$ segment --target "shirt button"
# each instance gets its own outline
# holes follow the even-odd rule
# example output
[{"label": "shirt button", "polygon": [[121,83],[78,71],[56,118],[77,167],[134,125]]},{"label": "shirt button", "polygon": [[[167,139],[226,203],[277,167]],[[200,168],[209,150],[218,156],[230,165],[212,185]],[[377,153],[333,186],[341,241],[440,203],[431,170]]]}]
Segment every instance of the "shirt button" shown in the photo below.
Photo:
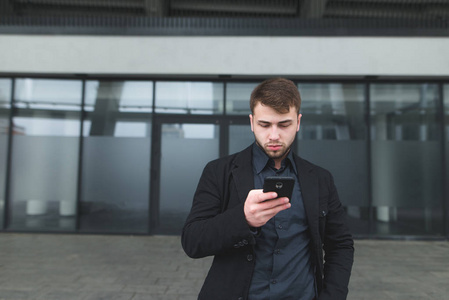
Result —
[{"label": "shirt button", "polygon": [[280,223],[278,226],[279,229],[282,229],[283,227]]},{"label": "shirt button", "polygon": [[275,254],[280,254],[280,249],[276,249],[275,252]]},{"label": "shirt button", "polygon": [[276,281],[278,280],[275,279],[271,280],[272,285],[273,284],[276,284],[278,282]]}]

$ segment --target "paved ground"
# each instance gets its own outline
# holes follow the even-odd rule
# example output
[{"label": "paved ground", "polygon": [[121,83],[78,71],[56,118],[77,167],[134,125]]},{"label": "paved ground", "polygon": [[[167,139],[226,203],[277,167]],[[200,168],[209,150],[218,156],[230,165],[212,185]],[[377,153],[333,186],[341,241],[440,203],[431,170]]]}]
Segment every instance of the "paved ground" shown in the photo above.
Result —
[{"label": "paved ground", "polygon": [[[180,238],[171,236],[119,236],[85,235],[21,234],[0,233],[0,300],[132,300],[173,299],[186,300],[195,299],[212,259],[193,260],[185,256],[180,246]],[[370,299],[376,300],[391,299],[449,299],[449,242],[437,242],[357,240],[355,263],[351,280],[349,299],[357,300]]]}]

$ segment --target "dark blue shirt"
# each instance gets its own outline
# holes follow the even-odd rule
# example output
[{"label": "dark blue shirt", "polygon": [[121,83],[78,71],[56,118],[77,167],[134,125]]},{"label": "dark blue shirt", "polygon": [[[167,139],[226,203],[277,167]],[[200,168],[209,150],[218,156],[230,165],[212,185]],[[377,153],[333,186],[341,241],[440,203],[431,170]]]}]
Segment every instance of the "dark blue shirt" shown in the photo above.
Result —
[{"label": "dark blue shirt", "polygon": [[289,176],[295,178],[295,183],[290,208],[280,212],[261,227],[260,233],[256,238],[255,252],[256,262],[249,293],[249,300],[270,300],[279,299],[310,300],[315,297],[314,273],[310,259],[310,240],[307,222],[295,165],[291,151],[283,161],[280,170],[275,169],[273,160],[268,157],[263,150],[254,143],[253,148],[253,159],[254,183],[256,189],[262,189],[264,178],[268,176]]}]

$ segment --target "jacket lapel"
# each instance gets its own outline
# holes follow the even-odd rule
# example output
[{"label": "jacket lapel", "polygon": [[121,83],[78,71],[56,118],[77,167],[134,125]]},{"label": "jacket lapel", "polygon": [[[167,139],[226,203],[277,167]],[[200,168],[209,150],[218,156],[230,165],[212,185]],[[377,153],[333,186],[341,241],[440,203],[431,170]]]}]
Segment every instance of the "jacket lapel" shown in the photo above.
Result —
[{"label": "jacket lapel", "polygon": [[254,177],[252,163],[252,145],[251,145],[236,156],[232,170],[232,174],[234,183],[236,187],[238,195],[240,201],[245,201],[250,190],[254,189]]},{"label": "jacket lapel", "polygon": [[319,218],[319,200],[318,202],[319,194],[319,190],[318,179],[312,167],[299,157],[295,155],[295,162],[297,167],[298,173],[298,177],[302,196],[304,205],[310,230],[312,234],[318,234],[319,230],[319,226],[318,222]]}]

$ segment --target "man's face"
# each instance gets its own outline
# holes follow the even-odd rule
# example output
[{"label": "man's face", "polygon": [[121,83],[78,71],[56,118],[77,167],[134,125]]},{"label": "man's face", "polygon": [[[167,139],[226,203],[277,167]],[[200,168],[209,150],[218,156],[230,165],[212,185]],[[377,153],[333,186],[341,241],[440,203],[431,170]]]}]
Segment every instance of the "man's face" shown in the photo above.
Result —
[{"label": "man's face", "polygon": [[279,113],[271,107],[265,106],[259,102],[255,107],[252,115],[250,115],[251,129],[255,136],[256,142],[265,152],[268,156],[274,160],[277,166],[280,166],[281,161],[286,157],[298,131],[300,126],[300,122],[301,114],[297,115],[294,107],[290,107],[289,112],[284,114]]}]

